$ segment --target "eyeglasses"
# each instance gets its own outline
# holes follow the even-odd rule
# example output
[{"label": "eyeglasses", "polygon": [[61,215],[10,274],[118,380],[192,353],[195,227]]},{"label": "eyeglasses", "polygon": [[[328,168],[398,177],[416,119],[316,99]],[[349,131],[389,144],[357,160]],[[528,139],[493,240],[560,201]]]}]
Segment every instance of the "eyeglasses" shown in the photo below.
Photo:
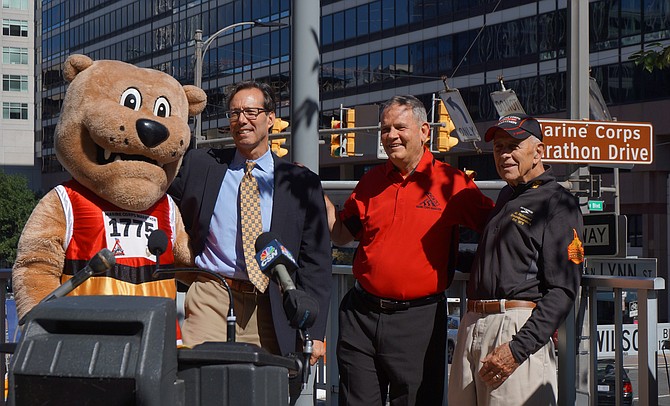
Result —
[{"label": "eyeglasses", "polygon": [[226,111],[226,115],[231,121],[235,121],[239,120],[240,114],[244,113],[247,118],[251,120],[255,120],[261,113],[271,111],[266,109],[260,108],[246,108],[244,109],[238,109],[230,110]]}]

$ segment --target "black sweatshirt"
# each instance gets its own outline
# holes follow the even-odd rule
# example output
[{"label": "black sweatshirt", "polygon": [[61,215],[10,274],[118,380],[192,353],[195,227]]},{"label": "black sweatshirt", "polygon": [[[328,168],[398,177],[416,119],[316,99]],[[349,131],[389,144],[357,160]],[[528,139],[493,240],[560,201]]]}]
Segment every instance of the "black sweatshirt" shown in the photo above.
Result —
[{"label": "black sweatshirt", "polygon": [[511,351],[516,360],[521,363],[547,343],[554,332],[569,312],[577,295],[583,269],[583,252],[580,241],[583,234],[583,220],[576,198],[556,182],[552,171],[548,166],[545,172],[530,182],[513,187],[505,186],[501,191],[480,241],[472,267],[468,289],[468,298],[477,300],[494,299],[510,299],[533,301],[537,306],[528,320],[515,336],[510,344]]}]

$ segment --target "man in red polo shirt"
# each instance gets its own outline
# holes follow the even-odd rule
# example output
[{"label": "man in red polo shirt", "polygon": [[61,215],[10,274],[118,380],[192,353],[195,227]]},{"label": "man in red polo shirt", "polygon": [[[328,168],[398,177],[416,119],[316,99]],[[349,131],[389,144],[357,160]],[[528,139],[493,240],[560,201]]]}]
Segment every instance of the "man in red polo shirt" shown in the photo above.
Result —
[{"label": "man in red polo shirt", "polygon": [[391,405],[438,405],[442,403],[445,373],[447,318],[444,292],[448,285],[448,271],[450,247],[456,241],[459,224],[480,232],[494,203],[482,194],[471,179],[462,172],[436,160],[425,146],[430,130],[424,105],[413,96],[395,96],[383,106],[381,117],[382,144],[390,160],[364,175],[338,215],[332,203],[326,199],[331,238],[335,244],[344,244],[356,238],[360,243],[352,266],[356,284],[342,300],[339,313],[339,332],[337,353],[340,376],[340,405],[385,405],[388,385]]}]

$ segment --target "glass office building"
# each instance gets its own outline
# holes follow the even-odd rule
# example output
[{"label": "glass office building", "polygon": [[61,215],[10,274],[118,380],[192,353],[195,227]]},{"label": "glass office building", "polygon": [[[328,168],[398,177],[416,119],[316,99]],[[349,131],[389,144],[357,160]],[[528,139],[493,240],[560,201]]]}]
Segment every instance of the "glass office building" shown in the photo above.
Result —
[{"label": "glass office building", "polygon": [[[521,0],[321,0],[321,71],[320,78],[321,128],[329,128],[332,117],[339,117],[340,108],[379,103],[396,94],[415,94],[431,109],[433,95],[444,89],[443,76],[450,87],[459,89],[481,134],[498,117],[489,93],[500,88],[498,78],[502,75],[506,87],[514,90],[528,113],[543,117],[568,117],[566,110],[570,89],[567,77],[568,14],[566,0],[525,1]],[[194,33],[200,28],[204,38],[233,23],[256,20],[300,24],[291,20],[290,0],[47,0],[37,3],[38,104],[36,123],[45,188],[67,177],[53,153],[53,133],[66,88],[60,68],[69,54],[84,53],[95,59],[117,59],[167,72],[186,85],[194,82]],[[670,148],[670,97],[670,73],[664,71],[647,72],[627,59],[646,44],[670,41],[670,0],[598,0],[589,2],[589,29],[591,76],[596,79],[612,114],[622,121],[652,122],[655,130],[655,163],[621,171],[621,213],[628,215],[630,251],[645,257],[657,257],[660,276],[667,276],[670,205],[670,160],[664,159]],[[203,116],[203,138],[220,138],[228,125],[223,106],[226,88],[234,82],[252,78],[273,84],[280,96],[278,115],[289,120],[290,86],[290,26],[243,28],[224,32],[212,43],[204,57],[202,85],[210,98]],[[328,144],[320,147],[321,176],[325,179],[356,179],[377,161],[375,156],[331,158]],[[485,154],[478,154],[473,145],[458,145],[447,153],[436,154],[456,167],[477,169],[480,179],[497,179],[486,144],[479,143]],[[591,169],[603,172],[605,183],[611,182],[608,169]],[[606,206],[613,204],[612,196],[605,195]],[[669,306],[665,297],[661,299],[663,310]],[[664,320],[668,311],[660,310]]]}]

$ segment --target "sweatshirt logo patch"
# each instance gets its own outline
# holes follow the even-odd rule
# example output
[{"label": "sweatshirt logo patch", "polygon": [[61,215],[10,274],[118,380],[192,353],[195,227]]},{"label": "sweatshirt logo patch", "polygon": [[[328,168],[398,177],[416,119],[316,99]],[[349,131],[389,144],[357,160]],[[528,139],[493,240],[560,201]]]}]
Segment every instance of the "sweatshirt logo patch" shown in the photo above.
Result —
[{"label": "sweatshirt logo patch", "polygon": [[532,215],[533,213],[533,211],[522,206],[521,205],[519,212],[524,214],[527,215]]},{"label": "sweatshirt logo patch", "polygon": [[584,259],[584,250],[582,242],[579,239],[577,231],[573,227],[573,234],[574,238],[568,247],[568,259],[576,264],[581,264]]},{"label": "sweatshirt logo patch", "polygon": [[434,196],[431,192],[427,192],[425,199],[416,206],[417,208],[424,209],[434,210],[438,211],[441,210],[440,204],[439,202]]},{"label": "sweatshirt logo patch", "polygon": [[522,206],[521,206],[518,211],[514,212],[510,215],[512,221],[522,226],[530,225],[532,223],[532,219],[533,211]]}]

